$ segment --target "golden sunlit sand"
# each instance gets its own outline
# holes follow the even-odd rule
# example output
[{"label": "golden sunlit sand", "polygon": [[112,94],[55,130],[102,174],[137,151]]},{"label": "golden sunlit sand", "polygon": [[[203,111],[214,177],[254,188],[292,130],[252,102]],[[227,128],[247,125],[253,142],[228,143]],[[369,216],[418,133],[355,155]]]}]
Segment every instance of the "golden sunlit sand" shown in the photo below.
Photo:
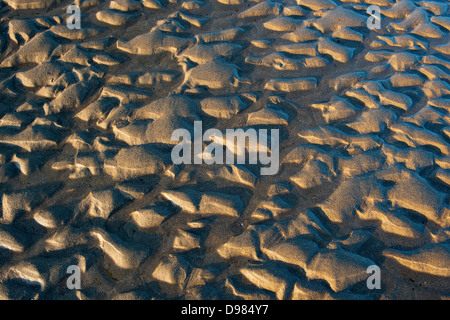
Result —
[{"label": "golden sunlit sand", "polygon": [[[4,0],[0,4],[0,299],[448,299],[450,295],[450,41],[449,1],[373,0],[198,0],[74,0],[80,11],[80,28],[70,28],[67,0]],[[279,168],[276,174],[261,175],[261,163],[175,164],[171,156],[174,131],[181,128],[193,134],[195,121],[202,121],[203,130],[215,128],[224,133],[228,129],[238,129],[279,130]],[[68,266],[78,266],[81,272],[81,289],[67,288]],[[380,6],[380,29],[368,29],[369,5]],[[381,288],[369,288],[366,282],[374,265],[381,270]],[[278,150],[259,141],[240,152]],[[229,150],[225,135],[213,143]]]}]

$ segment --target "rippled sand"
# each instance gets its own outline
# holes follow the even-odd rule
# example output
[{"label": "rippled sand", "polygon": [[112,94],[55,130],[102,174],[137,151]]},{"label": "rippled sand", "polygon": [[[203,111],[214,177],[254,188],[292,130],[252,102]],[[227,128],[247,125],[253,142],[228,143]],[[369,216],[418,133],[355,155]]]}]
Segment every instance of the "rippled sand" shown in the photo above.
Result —
[{"label": "rippled sand", "polygon": [[[0,289],[1,299],[448,299],[450,295],[450,50],[449,41],[450,17],[448,1],[316,0],[249,1],[239,0],[74,0],[81,9],[81,30],[67,28],[67,3],[56,0],[6,0],[0,1]],[[203,121],[203,129],[280,129],[280,171],[275,175],[261,175],[259,165],[236,164],[210,165],[174,165],[171,156],[173,130],[184,127],[192,133],[194,121]],[[369,30],[366,26],[368,5],[381,7],[381,30]],[[81,268],[81,290],[69,290],[66,284],[70,264]],[[381,290],[367,288],[367,267],[375,265],[381,268]]]}]

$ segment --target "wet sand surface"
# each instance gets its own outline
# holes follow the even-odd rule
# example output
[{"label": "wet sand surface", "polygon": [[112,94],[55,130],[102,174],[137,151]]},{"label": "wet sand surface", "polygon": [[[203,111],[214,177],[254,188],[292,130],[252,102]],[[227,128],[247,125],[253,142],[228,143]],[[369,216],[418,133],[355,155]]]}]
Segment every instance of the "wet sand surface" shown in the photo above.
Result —
[{"label": "wet sand surface", "polygon": [[[317,0],[247,1],[241,0],[75,0],[81,12],[81,29],[68,28],[68,0],[2,0],[0,10],[0,299],[448,299],[450,295],[450,41],[449,1]],[[203,129],[279,129],[279,171],[273,175],[261,175],[261,164],[174,164],[171,157],[173,131],[181,127],[193,133],[194,121],[202,121]],[[81,269],[81,289],[67,289],[67,268],[73,264]],[[367,27],[369,5],[380,6],[381,28],[372,30]],[[375,265],[381,269],[381,289],[367,288],[368,268]]]}]

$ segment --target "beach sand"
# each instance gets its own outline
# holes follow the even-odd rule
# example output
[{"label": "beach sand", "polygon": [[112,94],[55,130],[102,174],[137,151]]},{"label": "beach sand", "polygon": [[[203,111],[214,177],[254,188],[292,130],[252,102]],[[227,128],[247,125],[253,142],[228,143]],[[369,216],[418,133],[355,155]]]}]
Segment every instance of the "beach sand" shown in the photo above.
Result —
[{"label": "beach sand", "polygon": [[[4,0],[0,2],[0,228],[0,299],[450,299],[450,17],[448,1],[372,0],[294,0],[264,1],[228,0],[74,0],[80,11],[80,29],[70,29],[69,0]],[[279,171],[272,175],[261,175],[261,164],[174,164],[171,156],[173,131],[182,127],[192,133],[195,121],[201,121],[204,129],[279,129]],[[68,267],[76,265],[81,272],[81,288],[70,290]],[[369,5],[380,7],[380,29],[368,29]],[[380,288],[370,288],[367,284],[372,266],[380,268]]]}]

